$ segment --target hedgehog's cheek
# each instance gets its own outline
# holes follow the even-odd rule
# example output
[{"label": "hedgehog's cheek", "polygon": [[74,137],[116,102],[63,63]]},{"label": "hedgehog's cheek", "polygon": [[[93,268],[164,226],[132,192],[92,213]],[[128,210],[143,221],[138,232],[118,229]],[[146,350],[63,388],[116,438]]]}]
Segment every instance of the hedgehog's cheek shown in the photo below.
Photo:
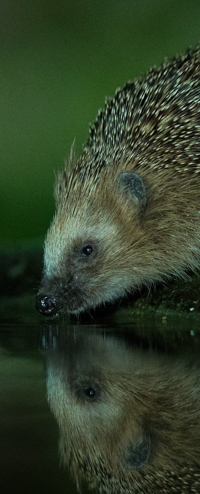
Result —
[{"label": "hedgehog's cheek", "polygon": [[137,441],[133,439],[134,440],[130,440],[123,453],[121,457],[121,462],[123,466],[124,467],[130,469],[141,469],[148,461],[150,456],[151,450],[151,442],[150,438],[147,434],[143,434]]}]

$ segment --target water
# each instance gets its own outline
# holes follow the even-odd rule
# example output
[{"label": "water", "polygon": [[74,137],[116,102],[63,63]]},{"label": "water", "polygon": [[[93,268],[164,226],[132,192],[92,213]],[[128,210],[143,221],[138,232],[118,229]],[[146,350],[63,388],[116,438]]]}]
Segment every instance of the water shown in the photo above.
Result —
[{"label": "water", "polygon": [[44,361],[40,348],[40,329],[33,324],[14,323],[9,321],[1,325],[0,334],[0,430],[0,491],[6,493],[20,494],[43,493],[72,493],[76,492],[73,484],[69,479],[67,474],[59,465],[58,446],[58,427],[49,409],[46,398],[46,389]]},{"label": "water", "polygon": [[[58,450],[59,433],[57,404],[59,399],[58,386],[53,380],[63,374],[66,365],[67,380],[74,379],[73,368],[76,376],[82,376],[85,393],[99,392],[91,380],[91,371],[95,376],[98,369],[104,369],[107,365],[112,379],[125,369],[129,373],[130,355],[124,357],[126,351],[155,353],[162,357],[166,355],[174,359],[192,359],[198,363],[200,343],[199,318],[180,316],[176,318],[163,316],[130,320],[130,313],[122,310],[116,315],[102,321],[90,321],[82,323],[56,320],[48,321],[37,315],[31,305],[27,307],[16,303],[8,304],[1,311],[0,342],[0,445],[0,492],[25,494],[53,492],[66,493],[89,492],[86,486],[80,488],[70,476],[67,469],[60,465],[61,456]],[[109,408],[106,413],[113,413],[117,421],[116,406]],[[84,402],[84,406],[92,406]],[[106,425],[110,419],[106,418]],[[69,433],[67,427],[65,433]],[[97,416],[101,413],[96,411]],[[52,411],[49,406],[49,399]],[[75,416],[73,411],[73,421]]]}]

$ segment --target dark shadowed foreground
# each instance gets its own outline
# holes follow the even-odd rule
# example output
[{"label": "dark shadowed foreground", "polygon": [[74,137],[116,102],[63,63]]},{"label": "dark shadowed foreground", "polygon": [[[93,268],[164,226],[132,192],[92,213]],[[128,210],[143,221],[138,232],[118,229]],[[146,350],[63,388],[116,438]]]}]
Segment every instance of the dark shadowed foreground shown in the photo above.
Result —
[{"label": "dark shadowed foreground", "polygon": [[89,486],[97,493],[130,493],[169,494],[173,492],[184,494],[200,493],[200,370],[191,357],[166,355],[152,350],[128,346],[125,338],[89,332],[82,327],[63,331],[54,335],[54,349],[47,351],[47,391],[49,404],[58,422],[60,431],[59,449],[62,462],[67,466],[76,482],[78,493],[82,492],[81,487],[82,481],[87,481]]},{"label": "dark shadowed foreground", "polygon": [[[0,432],[1,451],[0,456],[1,471],[0,480],[1,491],[11,494],[33,494],[37,492],[81,494],[89,494],[88,484],[93,484],[96,494],[103,492],[108,481],[115,493],[122,492],[130,480],[134,480],[132,493],[141,481],[148,484],[147,492],[151,492],[155,475],[158,482],[174,482],[175,492],[189,493],[189,488],[198,486],[198,472],[194,486],[194,470],[188,472],[188,468],[198,468],[199,446],[197,420],[199,412],[198,384],[200,339],[199,334],[199,315],[193,312],[176,315],[160,305],[157,311],[142,310],[133,310],[133,304],[127,307],[123,304],[113,312],[103,312],[85,320],[55,319],[46,321],[34,310],[34,294],[16,295],[23,292],[20,281],[24,279],[22,266],[26,263],[20,263],[18,256],[9,263],[4,263],[4,274],[12,274],[15,280],[12,296],[8,296],[12,287],[11,282],[0,304],[0,407],[1,411]],[[177,487],[177,473],[181,468],[185,484]],[[47,403],[46,376],[49,398],[53,413]],[[122,491],[116,491],[114,486],[121,481]],[[174,491],[162,488],[161,494]],[[58,453],[58,441],[60,435],[60,439],[59,458]],[[60,458],[65,467],[60,468]],[[46,361],[46,373],[44,367],[44,356]],[[191,445],[195,433],[195,439]]]}]

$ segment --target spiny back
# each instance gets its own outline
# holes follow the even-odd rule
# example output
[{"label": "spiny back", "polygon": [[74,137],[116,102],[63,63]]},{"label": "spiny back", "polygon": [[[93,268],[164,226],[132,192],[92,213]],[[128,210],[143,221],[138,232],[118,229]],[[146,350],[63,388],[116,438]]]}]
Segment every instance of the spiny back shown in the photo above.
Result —
[{"label": "spiny back", "polygon": [[[177,123],[179,123],[181,116],[190,110],[191,115],[194,115],[195,103],[199,103],[200,87],[200,49],[198,45],[195,50],[189,51],[184,55],[175,57],[171,60],[167,60],[158,68],[152,67],[147,75],[125,85],[124,89],[117,89],[116,93],[114,98],[106,102],[104,110],[99,112],[95,122],[90,128],[90,136],[85,147],[86,153],[90,148],[94,151],[104,144],[108,147],[116,150],[116,147],[124,144],[132,149],[143,148],[144,142],[137,142],[136,138],[146,134],[143,127],[151,123],[152,131],[148,133],[148,144],[152,143],[157,130],[159,123],[177,117]],[[163,131],[163,126],[158,130]]]},{"label": "spiny back", "polygon": [[188,50],[185,55],[177,56],[171,60],[166,59],[159,68],[152,67],[147,75],[126,84],[124,88],[117,90],[114,98],[106,101],[104,109],[99,111],[96,120],[90,128],[90,135],[83,150],[82,154],[75,164],[72,158],[63,173],[58,179],[56,191],[56,197],[61,191],[61,196],[67,198],[71,190],[80,192],[83,188],[88,190],[95,189],[101,176],[101,171],[112,165],[116,167],[123,159],[125,169],[131,163],[134,170],[148,168],[154,171],[163,171],[168,168],[172,169],[177,173],[200,173],[200,147],[199,143],[200,127],[200,47],[198,46],[193,50]]}]

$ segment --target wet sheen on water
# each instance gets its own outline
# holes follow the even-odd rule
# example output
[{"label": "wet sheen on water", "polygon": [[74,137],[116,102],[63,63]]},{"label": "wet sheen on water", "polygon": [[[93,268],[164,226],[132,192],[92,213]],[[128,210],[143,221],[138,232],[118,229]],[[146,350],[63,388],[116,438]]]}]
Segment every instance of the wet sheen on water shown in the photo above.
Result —
[{"label": "wet sheen on water", "polygon": [[[139,483],[140,473],[147,468],[150,486],[154,468],[169,465],[169,471],[173,469],[176,456],[184,464],[185,449],[180,453],[181,424],[179,432],[169,420],[161,428],[162,407],[174,407],[174,422],[179,417],[173,396],[167,394],[170,384],[177,392],[177,403],[187,406],[187,394],[190,386],[197,386],[200,337],[198,317],[157,317],[150,319],[126,320],[124,310],[116,321],[93,324],[54,320],[50,322],[42,321],[31,312],[27,315],[15,312],[15,317],[5,317],[0,330],[0,380],[1,384],[0,399],[1,418],[0,427],[1,449],[1,469],[0,484],[2,492],[21,493],[50,492],[89,493],[87,482],[95,487],[94,492],[106,492],[108,479],[110,483],[108,492],[114,492],[120,480],[120,492],[128,492],[126,484],[132,482],[130,492],[142,492]],[[197,418],[191,405],[192,416],[187,418],[187,430],[197,427],[196,422]],[[159,416],[152,418],[149,414],[153,407],[156,399],[159,404]],[[200,449],[198,432],[193,452],[199,462]],[[163,483],[163,489],[154,492],[169,492]],[[162,433],[167,426],[171,436]],[[178,395],[181,387],[183,395],[179,401]],[[190,449],[190,439],[184,437]],[[185,392],[185,402],[181,402]],[[153,492],[150,487],[145,492]],[[183,492],[177,486],[177,492]],[[93,473],[97,472],[98,480]]]}]

